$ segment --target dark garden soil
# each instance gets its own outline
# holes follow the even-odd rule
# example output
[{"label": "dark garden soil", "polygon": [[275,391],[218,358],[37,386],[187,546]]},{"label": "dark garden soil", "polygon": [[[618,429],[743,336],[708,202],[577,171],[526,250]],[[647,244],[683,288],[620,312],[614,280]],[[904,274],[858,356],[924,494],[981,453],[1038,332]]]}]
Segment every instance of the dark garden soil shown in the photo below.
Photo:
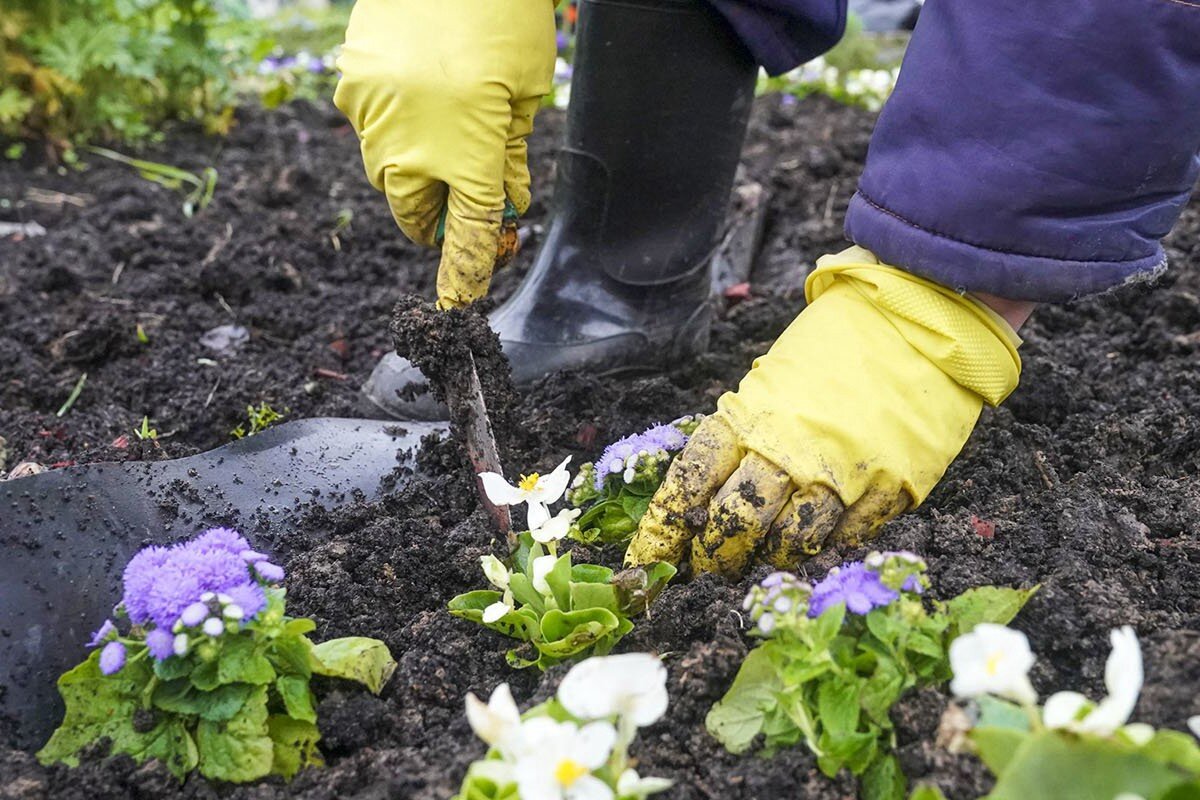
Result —
[{"label": "dark garden soil", "polygon": [[[25,459],[44,463],[177,456],[223,444],[249,404],[265,401],[292,417],[355,414],[357,387],[388,344],[388,311],[404,291],[430,296],[436,256],[413,249],[395,230],[384,204],[362,179],[354,138],[331,111],[299,106],[270,114],[249,114],[224,144],[181,134],[150,155],[196,168],[215,163],[221,180],[213,206],[190,222],[181,217],[178,197],[104,161],[63,177],[25,164],[0,166],[0,220],[36,219],[50,231],[37,239],[0,241],[0,434],[7,439],[8,468]],[[1100,696],[1110,628],[1136,625],[1147,658],[1147,683],[1136,718],[1178,728],[1200,709],[1200,207],[1193,204],[1168,243],[1174,269],[1157,283],[1038,313],[1026,331],[1024,384],[1002,409],[987,412],[965,451],[924,507],[885,527],[880,544],[926,554],[938,595],[950,596],[979,583],[1044,586],[1019,619],[1040,657],[1033,679],[1041,692],[1070,688]],[[445,612],[450,597],[481,584],[477,558],[489,548],[486,522],[456,444],[427,446],[420,458],[426,474],[379,503],[312,514],[287,545],[291,609],[319,620],[318,636],[369,635],[386,640],[401,665],[381,699],[337,685],[322,686],[321,725],[330,768],[250,787],[217,787],[195,778],[178,787],[160,765],[96,757],[75,770],[40,768],[30,754],[9,750],[0,757],[0,798],[446,798],[455,791],[467,764],[482,753],[462,714],[462,696],[509,681],[522,705],[550,695],[564,670],[514,672],[505,667],[506,640]],[[610,439],[688,412],[710,410],[802,306],[797,289],[814,257],[841,245],[840,220],[866,151],[873,116],[814,98],[789,108],[770,97],[759,102],[745,154],[745,173],[775,193],[751,297],[722,310],[710,352],[662,376],[630,378],[556,374],[524,394],[515,410],[508,462],[512,471],[551,467],[565,455],[593,458]],[[620,648],[665,654],[673,702],[667,719],[644,732],[634,750],[643,773],[676,778],[678,799],[853,798],[854,780],[827,781],[799,747],[769,760],[728,755],[704,732],[704,713],[728,686],[749,645],[738,610],[745,588],[708,577],[671,587]],[[934,745],[946,695],[926,690],[896,708],[902,759],[910,776],[935,781],[955,800],[976,797],[988,788],[978,764]],[[535,181],[548,198],[560,116],[546,113],[532,143]],[[250,332],[241,348],[221,354],[200,343],[206,330],[240,324]],[[530,262],[532,247],[497,282],[497,297],[508,294]],[[132,431],[146,414],[161,434],[157,444],[139,445]],[[61,419],[54,414],[84,371],[89,378],[77,402]],[[855,552],[827,553],[803,568],[812,577]],[[538,201],[528,222],[544,223],[548,204]],[[334,232],[342,209],[354,212],[350,227]]]}]

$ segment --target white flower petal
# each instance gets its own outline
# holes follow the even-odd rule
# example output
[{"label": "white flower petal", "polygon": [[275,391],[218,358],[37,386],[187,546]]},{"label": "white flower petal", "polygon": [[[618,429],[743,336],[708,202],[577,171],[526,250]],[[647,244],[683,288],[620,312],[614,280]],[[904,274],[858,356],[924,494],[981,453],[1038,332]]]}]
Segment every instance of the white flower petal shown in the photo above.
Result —
[{"label": "white flower petal", "polygon": [[493,746],[501,746],[521,725],[520,715],[507,683],[501,683],[493,692],[486,705],[473,694],[469,693],[466,698],[466,712],[469,724],[478,737],[486,743]]},{"label": "white flower petal", "polygon": [[1045,702],[1042,713],[1044,725],[1052,729],[1077,729],[1080,712],[1091,702],[1080,693],[1063,691],[1053,694]]},{"label": "white flower petal", "polygon": [[557,502],[564,494],[570,482],[570,476],[567,470],[567,466],[572,459],[569,455],[553,472],[540,478],[533,490],[529,491],[529,501],[534,501],[548,505]]},{"label": "white flower petal", "polygon": [[606,719],[620,715],[628,716],[638,727],[653,724],[665,714],[669,700],[666,688],[667,671],[659,659],[649,654],[631,653],[622,655],[590,658],[572,668],[564,678],[557,693],[558,699],[571,714],[582,719]]},{"label": "white flower petal", "polygon": [[532,535],[535,541],[543,544],[564,539],[569,532],[572,524],[581,514],[581,509],[564,509],[541,526],[532,530]]},{"label": "white flower petal", "polygon": [[492,585],[502,590],[507,589],[509,585],[510,573],[508,569],[501,560],[494,556],[489,554],[481,557],[481,565],[485,576]]},{"label": "white flower petal", "polygon": [[553,568],[559,557],[552,555],[544,555],[533,560],[532,569],[531,581],[535,589],[544,596],[548,597],[552,595],[552,591],[547,582],[546,578]]},{"label": "white flower petal", "polygon": [[951,691],[958,697],[976,697],[985,693],[1012,699],[1022,703],[1036,702],[1036,695],[1027,675],[1035,661],[1026,636],[1021,632],[999,625],[985,623],[952,641],[949,653],[954,678],[951,683]]},{"label": "white flower petal", "polygon": [[485,472],[479,474],[486,496],[494,505],[506,506],[519,504],[527,499],[527,493],[515,486],[509,484],[500,474],[493,472]]},{"label": "white flower petal", "polygon": [[617,732],[613,725],[604,721],[590,722],[580,729],[571,747],[571,755],[576,762],[593,770],[603,766],[610,756],[617,737]]},{"label": "white flower petal", "polygon": [[1111,632],[1110,639],[1113,648],[1106,662],[1105,679],[1108,695],[1098,706],[1091,716],[1099,716],[1095,724],[1111,733],[1128,721],[1137,703],[1144,682],[1144,670],[1142,654],[1136,634],[1130,625]]},{"label": "white flower petal", "polygon": [[1127,738],[1137,746],[1142,747],[1149,743],[1154,737],[1156,732],[1153,726],[1143,723],[1131,723],[1126,725],[1121,729]]},{"label": "white flower petal", "polygon": [[584,775],[576,780],[565,792],[566,800],[612,800],[614,795],[609,786],[599,779],[592,775]]},{"label": "white flower petal", "polygon": [[649,795],[665,791],[673,786],[674,782],[668,779],[653,777],[641,778],[635,769],[626,769],[621,775],[617,783],[617,794],[622,797],[631,797],[643,798]]},{"label": "white flower petal", "polygon": [[499,621],[511,611],[513,610],[512,606],[502,601],[498,601],[484,608],[482,619],[483,623],[488,624],[492,624]]},{"label": "white flower petal", "polygon": [[535,755],[518,760],[514,768],[518,790],[518,797],[522,800],[562,800],[563,796],[560,784],[555,778],[553,765],[546,764]]},{"label": "white flower petal", "polygon": [[1187,724],[1192,733],[1197,737],[1200,738],[1200,715],[1196,715],[1188,719]]},{"label": "white flower petal", "polygon": [[527,521],[530,531],[537,531],[544,527],[551,517],[548,507],[543,503],[530,499],[528,504],[527,515]]}]

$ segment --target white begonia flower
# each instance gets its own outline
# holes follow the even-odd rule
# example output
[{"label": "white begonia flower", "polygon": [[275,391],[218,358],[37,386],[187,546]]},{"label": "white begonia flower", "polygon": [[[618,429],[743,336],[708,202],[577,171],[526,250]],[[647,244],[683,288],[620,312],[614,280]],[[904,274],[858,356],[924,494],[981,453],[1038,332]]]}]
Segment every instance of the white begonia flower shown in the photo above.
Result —
[{"label": "white begonia flower", "polygon": [[522,726],[520,714],[507,683],[502,683],[495,688],[486,704],[472,693],[468,694],[465,699],[467,719],[472,729],[478,737],[490,746],[497,747],[503,753],[508,753],[513,742],[513,737]]},{"label": "white begonia flower", "polygon": [[559,556],[551,555],[545,555],[534,559],[531,572],[531,581],[534,588],[545,597],[550,597],[553,593],[547,582],[546,577],[552,570]]},{"label": "white begonia flower", "polygon": [[959,697],[969,698],[990,694],[1028,704],[1036,703],[1037,696],[1027,675],[1036,660],[1024,633],[997,624],[983,623],[953,641],[948,652],[954,676],[950,685],[951,692]]},{"label": "white begonia flower", "polygon": [[502,599],[486,607],[483,612],[481,621],[485,624],[491,624],[497,622],[509,613],[514,610],[514,598],[510,590],[506,589]]},{"label": "white begonia flower", "polygon": [[1105,736],[1110,736],[1125,725],[1134,710],[1143,684],[1144,674],[1142,655],[1136,634],[1129,625],[1110,632],[1112,648],[1105,667],[1105,680],[1108,696],[1093,707],[1087,698],[1077,692],[1059,692],[1048,699],[1043,710],[1043,720],[1048,728],[1059,728]]},{"label": "white begonia flower", "polygon": [[558,722],[547,717],[537,717],[523,723],[518,734],[520,753],[513,768],[521,800],[612,800],[613,793],[609,786],[591,773],[606,764],[616,741],[616,729],[608,722],[593,722],[581,727],[571,722]]},{"label": "white begonia flower", "polygon": [[669,700],[666,687],[667,671],[659,659],[647,653],[632,653],[620,655],[590,658],[573,667],[564,678],[557,692],[557,699],[570,714],[582,719],[606,719],[617,716],[627,719],[638,727],[648,726],[659,720],[665,713]]},{"label": "white begonia flower", "polygon": [[547,506],[558,501],[564,494],[570,481],[567,466],[571,459],[569,455],[553,472],[544,476],[534,473],[522,476],[515,486],[508,483],[499,473],[485,472],[480,474],[485,493],[490,501],[499,506],[510,506],[524,503],[528,504],[528,521],[531,531],[539,528],[551,518]]},{"label": "white begonia flower", "polygon": [[531,535],[535,541],[544,544],[563,539],[569,533],[571,525],[582,513],[581,509],[563,509],[558,514],[551,518],[541,526],[531,531]]},{"label": "white begonia flower", "polygon": [[1187,724],[1192,733],[1197,737],[1200,738],[1200,715],[1196,715],[1188,719]]},{"label": "white begonia flower", "polygon": [[501,590],[505,590],[509,588],[510,572],[500,559],[493,555],[489,554],[481,557],[481,565],[486,578],[495,587]]},{"label": "white begonia flower", "polygon": [[628,797],[643,798],[655,793],[665,791],[673,786],[673,781],[668,779],[653,777],[641,778],[635,769],[626,769],[620,776],[617,783],[617,796],[624,798]]}]

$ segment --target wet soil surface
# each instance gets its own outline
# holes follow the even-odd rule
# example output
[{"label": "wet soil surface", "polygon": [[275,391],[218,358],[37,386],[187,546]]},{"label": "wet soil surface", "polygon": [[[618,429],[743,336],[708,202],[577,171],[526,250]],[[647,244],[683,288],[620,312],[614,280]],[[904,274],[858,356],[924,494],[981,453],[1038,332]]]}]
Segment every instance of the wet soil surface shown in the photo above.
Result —
[{"label": "wet soil surface", "polygon": [[[105,164],[63,179],[29,167],[0,167],[0,185],[10,200],[33,196],[19,211],[50,229],[45,237],[0,245],[0,425],[12,462],[176,455],[222,443],[247,403],[265,400],[298,416],[353,413],[356,387],[387,343],[388,311],[402,291],[431,295],[435,257],[412,249],[394,231],[387,210],[360,177],[353,136],[326,110],[296,108],[246,119],[224,146],[182,135],[158,156],[195,167],[215,162],[223,180],[213,207],[189,223],[179,218],[177,197]],[[948,597],[980,582],[1044,587],[1018,620],[1040,657],[1033,680],[1042,694],[1067,687],[1100,696],[1110,628],[1134,624],[1145,648],[1147,681],[1136,718],[1178,728],[1200,708],[1200,208],[1193,204],[1168,243],[1174,269],[1157,283],[1038,313],[1026,330],[1024,383],[1003,408],[986,413],[965,451],[925,506],[885,527],[880,544],[926,554],[937,594]],[[40,768],[29,754],[8,750],[0,758],[0,796],[27,798],[446,798],[454,792],[468,762],[483,753],[462,716],[462,697],[508,680],[522,705],[550,695],[564,670],[513,672],[503,662],[508,640],[446,614],[446,601],[479,585],[478,557],[493,546],[457,445],[441,442],[420,454],[426,475],[377,503],[311,514],[287,545],[291,609],[319,621],[318,636],[367,635],[385,639],[401,664],[381,699],[334,685],[323,686],[320,716],[329,769],[304,773],[293,782],[222,788],[194,778],[179,788],[159,765],[96,757],[77,770]],[[723,309],[710,353],[654,378],[554,375],[521,396],[507,454],[512,472],[550,468],[566,455],[593,458],[608,441],[654,422],[712,408],[802,306],[798,288],[813,257],[841,245],[840,220],[865,153],[873,117],[814,98],[789,108],[765,97],[756,110],[742,172],[773,190],[771,213],[750,299]],[[671,587],[619,648],[665,654],[672,702],[667,720],[643,732],[635,749],[642,773],[675,777],[678,800],[854,797],[853,780],[827,781],[801,747],[768,759],[727,755],[703,730],[704,713],[728,686],[749,645],[737,610],[750,578],[736,585],[707,577]],[[955,800],[982,795],[988,784],[976,762],[935,748],[935,729],[948,698],[936,690],[906,697],[896,708],[902,760],[910,776],[936,782]],[[533,143],[535,182],[548,197],[559,117],[545,114]],[[226,324],[244,324],[251,336],[238,352],[217,356],[198,342],[206,330]],[[136,452],[110,446],[145,415],[169,435]],[[83,371],[90,375],[81,398],[62,419],[53,415]],[[532,256],[528,250],[498,283],[498,295],[508,293]],[[827,553],[803,568],[815,578],[851,552]],[[47,204],[47,190],[90,196],[82,206]],[[343,207],[355,213],[350,229],[331,234]],[[547,204],[538,202],[529,221],[544,223]],[[616,564],[618,552],[584,554]],[[141,321],[151,344],[134,336]]]}]

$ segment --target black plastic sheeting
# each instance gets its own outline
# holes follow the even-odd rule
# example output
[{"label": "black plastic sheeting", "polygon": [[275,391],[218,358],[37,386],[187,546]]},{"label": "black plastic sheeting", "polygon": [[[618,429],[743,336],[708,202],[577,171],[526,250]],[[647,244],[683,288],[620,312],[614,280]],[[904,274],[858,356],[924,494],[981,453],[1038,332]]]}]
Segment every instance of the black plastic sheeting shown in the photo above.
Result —
[{"label": "black plastic sheeting", "polygon": [[0,688],[0,713],[17,746],[39,747],[62,718],[62,706],[55,687],[56,677],[85,658],[85,644],[119,600],[121,576],[125,563],[145,544],[174,542],[217,524],[239,528],[255,548],[269,553],[286,543],[291,521],[314,504],[329,508],[358,499],[372,499],[411,475],[414,452],[425,435],[446,430],[443,423],[399,423],[345,419],[309,419],[288,423],[212,451],[173,461],[92,464],[0,483]]}]

